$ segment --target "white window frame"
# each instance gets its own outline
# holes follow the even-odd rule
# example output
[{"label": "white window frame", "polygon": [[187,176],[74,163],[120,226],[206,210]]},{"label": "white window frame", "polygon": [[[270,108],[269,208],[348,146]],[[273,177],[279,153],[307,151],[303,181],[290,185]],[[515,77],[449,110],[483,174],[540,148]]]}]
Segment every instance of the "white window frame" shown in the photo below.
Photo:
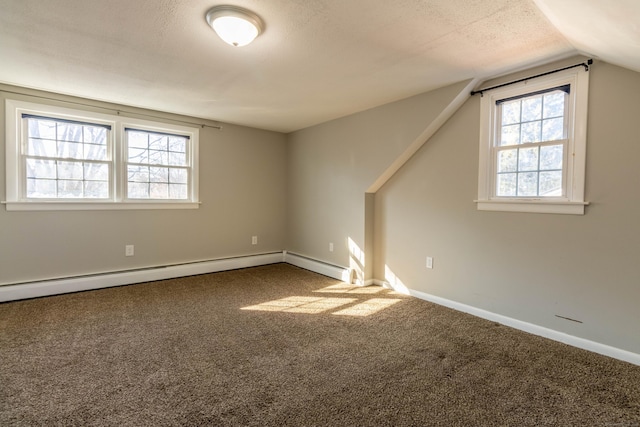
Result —
[{"label": "white window frame", "polygon": [[[481,99],[479,167],[477,209],[485,211],[500,211],[569,214],[584,215],[584,207],[589,204],[584,199],[585,166],[586,162],[586,145],[589,72],[581,68],[566,70],[488,91]],[[497,161],[496,143],[500,133],[497,102],[501,100],[516,97],[567,85],[571,86],[566,109],[567,148],[563,165],[563,197],[502,197],[496,195]]]},{"label": "white window frame", "polygon": [[[6,201],[2,202],[8,211],[31,210],[94,210],[127,209],[197,209],[200,203],[198,197],[199,192],[198,167],[199,128],[99,113],[11,99],[5,101],[6,131],[5,145],[6,157]],[[23,146],[26,142],[26,130],[22,114],[35,115],[55,119],[70,120],[112,126],[109,135],[108,148],[111,161],[110,188],[111,197],[107,199],[38,199],[26,197],[26,173],[23,158]],[[187,151],[188,161],[190,166],[188,199],[184,200],[168,199],[128,199],[126,195],[127,178],[126,171],[126,159],[125,128],[134,128],[147,131],[187,136],[190,142]]]}]

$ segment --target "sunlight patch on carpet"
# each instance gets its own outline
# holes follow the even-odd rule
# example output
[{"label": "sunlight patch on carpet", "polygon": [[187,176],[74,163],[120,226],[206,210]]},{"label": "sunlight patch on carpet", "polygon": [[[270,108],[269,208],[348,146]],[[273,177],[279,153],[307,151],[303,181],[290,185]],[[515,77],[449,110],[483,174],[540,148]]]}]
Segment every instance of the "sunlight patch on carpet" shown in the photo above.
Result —
[{"label": "sunlight patch on carpet", "polygon": [[336,315],[359,316],[363,317],[371,315],[389,307],[401,301],[401,299],[391,299],[373,298],[339,311],[332,314]]},{"label": "sunlight patch on carpet", "polygon": [[353,298],[335,298],[315,297],[293,296],[289,297],[267,302],[252,306],[241,308],[245,310],[272,311],[279,312],[318,314],[330,310],[358,301]]}]

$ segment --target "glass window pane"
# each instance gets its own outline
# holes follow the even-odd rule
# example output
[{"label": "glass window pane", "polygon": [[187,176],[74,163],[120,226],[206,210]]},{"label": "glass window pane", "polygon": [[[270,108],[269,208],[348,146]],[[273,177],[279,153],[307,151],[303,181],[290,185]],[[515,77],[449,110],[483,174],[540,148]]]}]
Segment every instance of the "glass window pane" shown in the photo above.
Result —
[{"label": "glass window pane", "polygon": [[150,198],[157,199],[167,199],[169,193],[168,184],[155,183],[151,183],[153,184],[150,184]]},{"label": "glass window pane", "polygon": [[29,137],[56,140],[56,122],[52,120],[45,120],[41,119],[29,118],[28,121],[28,131]]},{"label": "glass window pane", "polygon": [[532,147],[526,148],[519,149],[518,162],[518,171],[527,171],[538,170],[538,147]]},{"label": "glass window pane", "polygon": [[154,182],[167,183],[169,182],[169,168],[151,167],[149,169],[150,182]]},{"label": "glass window pane", "polygon": [[155,150],[168,151],[168,137],[165,135],[149,134],[149,148]]},{"label": "glass window pane", "polygon": [[548,119],[543,121],[542,134],[542,141],[552,141],[564,139],[564,125],[563,127],[564,120],[561,116],[560,118]]},{"label": "glass window pane", "polygon": [[145,164],[148,163],[148,150],[144,149],[134,148],[129,148],[128,153],[128,161],[130,162],[137,163],[141,163]]},{"label": "glass window pane", "polygon": [[554,145],[552,146],[544,146],[540,148],[540,170],[561,170],[563,166],[563,145]]},{"label": "glass window pane", "polygon": [[498,157],[498,173],[509,172],[513,172],[517,171],[517,149],[511,149],[509,150],[500,150]]},{"label": "glass window pane", "polygon": [[535,142],[541,142],[541,121],[534,121],[536,122],[524,123],[522,125],[522,134],[521,141],[522,143]]},{"label": "glass window pane", "polygon": [[90,144],[84,144],[84,159],[91,160],[107,160],[107,150],[106,145]]},{"label": "glass window pane", "polygon": [[144,149],[148,148],[148,134],[144,132],[131,131],[127,131],[127,143],[129,148],[144,148]]},{"label": "glass window pane", "polygon": [[539,120],[542,118],[542,95],[522,99],[522,122],[525,122]]},{"label": "glass window pane", "polygon": [[84,126],[83,141],[88,143],[106,145],[107,141],[107,129],[103,127],[93,126]]},{"label": "glass window pane", "polygon": [[47,157],[57,157],[57,145],[55,140],[42,139],[34,138],[29,138],[27,146],[27,154],[29,155]]},{"label": "glass window pane", "polygon": [[76,180],[83,180],[83,164],[80,162],[68,162],[58,161],[57,164],[57,178],[67,180],[71,179]]},{"label": "glass window pane", "polygon": [[497,177],[496,191],[498,196],[507,197],[516,196],[517,174],[513,173],[508,173],[506,174],[498,174]]},{"label": "glass window pane", "polygon": [[109,183],[104,181],[84,181],[84,197],[89,198],[109,198]]},{"label": "glass window pane", "polygon": [[27,178],[38,178],[42,179],[45,178],[56,179],[56,163],[54,160],[34,159],[27,159],[26,163],[27,169]]},{"label": "glass window pane", "polygon": [[148,152],[149,158],[148,163],[151,164],[159,164],[164,165],[168,164],[168,153],[167,151],[163,151],[149,150]]},{"label": "glass window pane", "polygon": [[525,173],[519,173],[518,178],[517,195],[525,197],[538,195],[538,172],[527,172]]},{"label": "glass window pane", "polygon": [[187,199],[187,185],[181,184],[170,184],[169,187],[169,198],[172,199]]},{"label": "glass window pane", "polygon": [[169,150],[175,152],[179,152],[183,153],[186,152],[186,144],[187,138],[179,137],[175,137],[171,136],[173,137],[169,137]]},{"label": "glass window pane", "polygon": [[544,95],[544,111],[543,118],[564,117],[564,105],[566,94],[561,91],[556,91]]},{"label": "glass window pane", "polygon": [[68,142],[58,141],[58,151],[57,156],[62,158],[83,159],[84,155],[83,143]]},{"label": "glass window pane", "polygon": [[57,180],[38,179],[34,179],[30,178],[27,181],[27,197],[32,198],[57,198]]},{"label": "glass window pane", "polygon": [[83,125],[63,122],[57,122],[57,138],[59,141],[82,142],[83,140]]},{"label": "glass window pane", "polygon": [[128,182],[134,182],[149,183],[149,168],[150,167],[146,166],[128,165]]},{"label": "glass window pane", "polygon": [[551,197],[558,197],[562,196],[562,171],[552,171],[550,172],[540,172],[540,196]]},{"label": "glass window pane", "polygon": [[84,163],[84,174],[85,180],[92,181],[109,181],[109,164],[91,163]]},{"label": "glass window pane", "polygon": [[78,198],[83,197],[83,180],[57,180],[58,186],[58,198]]},{"label": "glass window pane", "polygon": [[504,126],[503,125],[500,143],[501,146],[516,145],[520,143],[520,124]]},{"label": "glass window pane", "polygon": [[188,181],[188,174],[186,169],[181,169],[173,168],[171,169],[170,170],[170,178],[169,182],[173,183],[177,183],[186,184]]},{"label": "glass window pane", "polygon": [[187,165],[186,158],[186,153],[169,152],[169,160],[168,164],[170,165],[177,166],[185,166]]},{"label": "glass window pane", "polygon": [[149,198],[149,184],[144,183],[128,182],[128,197],[134,199],[144,199]]}]

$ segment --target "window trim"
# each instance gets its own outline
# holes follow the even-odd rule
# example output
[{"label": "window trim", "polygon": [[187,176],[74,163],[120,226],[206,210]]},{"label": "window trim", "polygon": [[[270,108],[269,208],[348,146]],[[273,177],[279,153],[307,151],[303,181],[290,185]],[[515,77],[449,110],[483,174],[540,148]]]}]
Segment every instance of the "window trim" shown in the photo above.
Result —
[{"label": "window trim", "polygon": [[[12,99],[6,99],[5,103],[6,133],[5,137],[6,195],[5,207],[7,211],[70,210],[124,210],[147,209],[199,209],[199,175],[198,171],[199,145],[199,129],[165,122],[160,122],[100,113]],[[26,199],[23,195],[23,187],[26,183],[21,162],[25,131],[22,118],[23,114],[36,115],[55,119],[80,121],[111,126],[110,139],[112,170],[110,180],[111,196],[110,200],[100,199]],[[124,137],[125,127],[134,127],[150,131],[187,135],[190,141],[189,160],[191,167],[189,200],[161,199],[125,199],[126,177],[124,173]]]},{"label": "window trim", "polygon": [[[584,199],[588,94],[589,72],[582,69],[571,69],[545,76],[535,78],[488,91],[481,99],[479,160],[477,209],[485,211],[500,211],[569,214],[584,215],[584,207],[589,204]],[[498,131],[497,126],[498,121],[496,103],[501,100],[533,93],[567,84],[571,86],[567,119],[567,161],[563,168],[566,179],[563,197],[499,197],[495,195],[496,165],[493,146]]]}]

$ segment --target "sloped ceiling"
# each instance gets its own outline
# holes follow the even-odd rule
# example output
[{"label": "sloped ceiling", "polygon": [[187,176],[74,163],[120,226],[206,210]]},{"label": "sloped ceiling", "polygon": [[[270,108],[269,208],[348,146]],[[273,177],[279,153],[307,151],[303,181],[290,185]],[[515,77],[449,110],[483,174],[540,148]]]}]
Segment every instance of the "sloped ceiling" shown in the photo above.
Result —
[{"label": "sloped ceiling", "polygon": [[0,82],[283,132],[289,132],[466,79],[493,76],[515,69],[579,53],[595,56],[640,71],[639,29],[640,3],[636,0],[499,0],[235,0],[231,3],[255,11],[266,22],[266,31],[250,45],[236,49],[220,41],[205,21],[206,11],[221,0],[0,0]]}]

